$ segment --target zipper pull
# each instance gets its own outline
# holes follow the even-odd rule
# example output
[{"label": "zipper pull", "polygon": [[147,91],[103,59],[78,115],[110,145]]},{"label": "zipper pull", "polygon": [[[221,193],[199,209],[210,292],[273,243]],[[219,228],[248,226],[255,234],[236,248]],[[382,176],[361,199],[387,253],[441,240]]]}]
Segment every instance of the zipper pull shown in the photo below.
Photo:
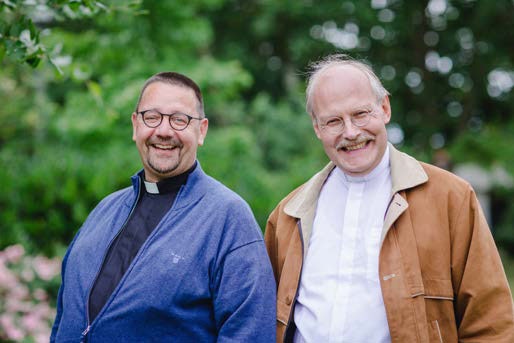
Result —
[{"label": "zipper pull", "polygon": [[86,336],[88,333],[90,329],[90,325],[88,325],[84,331],[82,333],[81,343],[87,342],[86,341]]}]

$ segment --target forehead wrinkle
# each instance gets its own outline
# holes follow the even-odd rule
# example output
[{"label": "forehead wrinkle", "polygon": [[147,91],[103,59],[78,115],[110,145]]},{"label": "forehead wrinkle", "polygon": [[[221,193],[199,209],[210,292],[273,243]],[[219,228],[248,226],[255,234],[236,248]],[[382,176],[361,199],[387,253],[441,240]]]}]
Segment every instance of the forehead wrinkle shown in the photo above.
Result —
[{"label": "forehead wrinkle", "polygon": [[[371,103],[374,101],[375,97],[368,79],[364,72],[354,66],[334,66],[324,71],[317,81],[316,89],[314,89],[313,104],[314,112],[320,115],[320,102],[323,102],[325,112],[334,112],[338,113],[355,111],[359,109],[371,107]],[[328,74],[327,72],[337,68],[341,70],[337,70],[333,73]]]},{"label": "forehead wrinkle", "polygon": [[[154,109],[162,113],[166,113],[170,114],[180,112],[190,114],[191,109],[198,109],[198,102],[193,90],[178,84],[171,84],[157,81],[148,85],[143,94],[140,104],[141,110],[147,110],[146,108],[148,102],[152,103],[154,106],[148,109]],[[179,89],[186,92],[181,91],[170,99],[169,93],[173,91],[169,88],[174,88],[175,93]],[[174,108],[172,111],[168,110],[170,108]]]}]

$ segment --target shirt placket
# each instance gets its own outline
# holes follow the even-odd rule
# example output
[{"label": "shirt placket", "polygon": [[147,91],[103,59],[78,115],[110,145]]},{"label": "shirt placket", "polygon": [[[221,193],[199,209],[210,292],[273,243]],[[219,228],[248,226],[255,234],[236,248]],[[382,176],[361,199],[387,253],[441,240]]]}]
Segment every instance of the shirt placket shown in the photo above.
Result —
[{"label": "shirt placket", "polygon": [[337,277],[338,279],[332,312],[329,336],[329,343],[341,342],[344,338],[349,296],[349,289],[355,272],[354,265],[354,257],[358,234],[359,226],[359,215],[363,197],[364,189],[364,183],[350,183],[348,193],[344,215],[344,229],[341,236],[338,273]]}]

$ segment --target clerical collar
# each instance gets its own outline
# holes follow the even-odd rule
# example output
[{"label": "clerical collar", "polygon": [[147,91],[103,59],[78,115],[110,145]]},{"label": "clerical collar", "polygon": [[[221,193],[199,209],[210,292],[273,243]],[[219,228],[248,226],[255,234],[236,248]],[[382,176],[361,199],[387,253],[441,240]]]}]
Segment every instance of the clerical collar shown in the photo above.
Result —
[{"label": "clerical collar", "polygon": [[185,172],[179,175],[164,179],[156,183],[150,182],[144,180],[144,173],[142,174],[142,178],[144,182],[146,192],[152,194],[164,194],[173,192],[177,192],[180,187],[186,183],[189,175],[196,167],[198,161],[195,161],[192,167]]},{"label": "clerical collar", "polygon": [[369,173],[365,175],[361,176],[356,176],[348,175],[338,168],[338,173],[343,181],[353,183],[365,182],[373,179],[384,172],[389,168],[389,146],[386,146],[386,149],[382,158],[379,164]]}]

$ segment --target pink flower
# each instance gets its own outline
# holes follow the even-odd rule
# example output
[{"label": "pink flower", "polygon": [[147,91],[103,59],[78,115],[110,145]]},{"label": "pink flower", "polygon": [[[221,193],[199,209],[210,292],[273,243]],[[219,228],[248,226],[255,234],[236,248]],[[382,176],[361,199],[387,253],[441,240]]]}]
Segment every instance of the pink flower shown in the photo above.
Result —
[{"label": "pink flower", "polygon": [[0,289],[10,289],[16,286],[17,282],[17,280],[14,274],[8,269],[4,263],[0,261]]},{"label": "pink flower", "polygon": [[43,256],[35,256],[33,263],[34,268],[41,279],[48,281],[60,273],[60,261],[57,259],[49,259]]},{"label": "pink flower", "polygon": [[34,280],[34,271],[26,267],[21,271],[20,275],[23,280],[27,282],[30,282]]},{"label": "pink flower", "polygon": [[15,327],[7,327],[9,328],[5,328],[6,333],[8,337],[8,338],[12,339],[16,341],[22,340],[25,336],[23,332],[19,329]]},{"label": "pink flower", "polygon": [[22,317],[21,322],[24,327],[30,332],[35,330],[41,328],[42,325],[44,325],[39,317],[39,316],[32,314],[34,313],[29,313]]},{"label": "pink flower", "polygon": [[25,299],[29,296],[29,292],[28,287],[20,283],[19,283],[10,289],[10,290],[11,299],[17,299],[22,300],[20,299]]},{"label": "pink flower", "polygon": [[42,302],[48,299],[47,293],[42,289],[40,288],[36,288],[38,289],[34,290],[33,295],[35,299]]},{"label": "pink flower", "polygon": [[22,245],[21,244],[17,244],[7,247],[4,251],[4,255],[8,262],[15,263],[19,262],[23,255],[24,255],[25,251]]},{"label": "pink flower", "polygon": [[[47,343],[50,335],[52,321],[55,316],[55,309],[50,307],[48,300],[48,295],[43,288],[33,288],[31,284],[36,281],[38,282],[50,280],[60,273],[61,262],[59,258],[50,259],[43,256],[27,256],[22,246],[18,244],[10,247],[0,252],[0,341],[21,341],[28,340],[38,343]],[[35,280],[37,276],[41,280]]]},{"label": "pink flower", "polygon": [[47,343],[49,342],[49,338],[51,334],[51,331],[49,330],[45,330],[34,335],[34,337],[35,343]]},{"label": "pink flower", "polygon": [[0,326],[3,330],[7,336],[7,338],[17,341],[23,339],[25,336],[21,330],[15,327],[14,323],[13,318],[7,315],[4,315],[0,316]]},{"label": "pink flower", "polygon": [[30,312],[32,307],[32,306],[29,302],[18,300],[20,299],[13,298],[11,297],[6,300],[5,307],[7,313],[11,313]]}]

